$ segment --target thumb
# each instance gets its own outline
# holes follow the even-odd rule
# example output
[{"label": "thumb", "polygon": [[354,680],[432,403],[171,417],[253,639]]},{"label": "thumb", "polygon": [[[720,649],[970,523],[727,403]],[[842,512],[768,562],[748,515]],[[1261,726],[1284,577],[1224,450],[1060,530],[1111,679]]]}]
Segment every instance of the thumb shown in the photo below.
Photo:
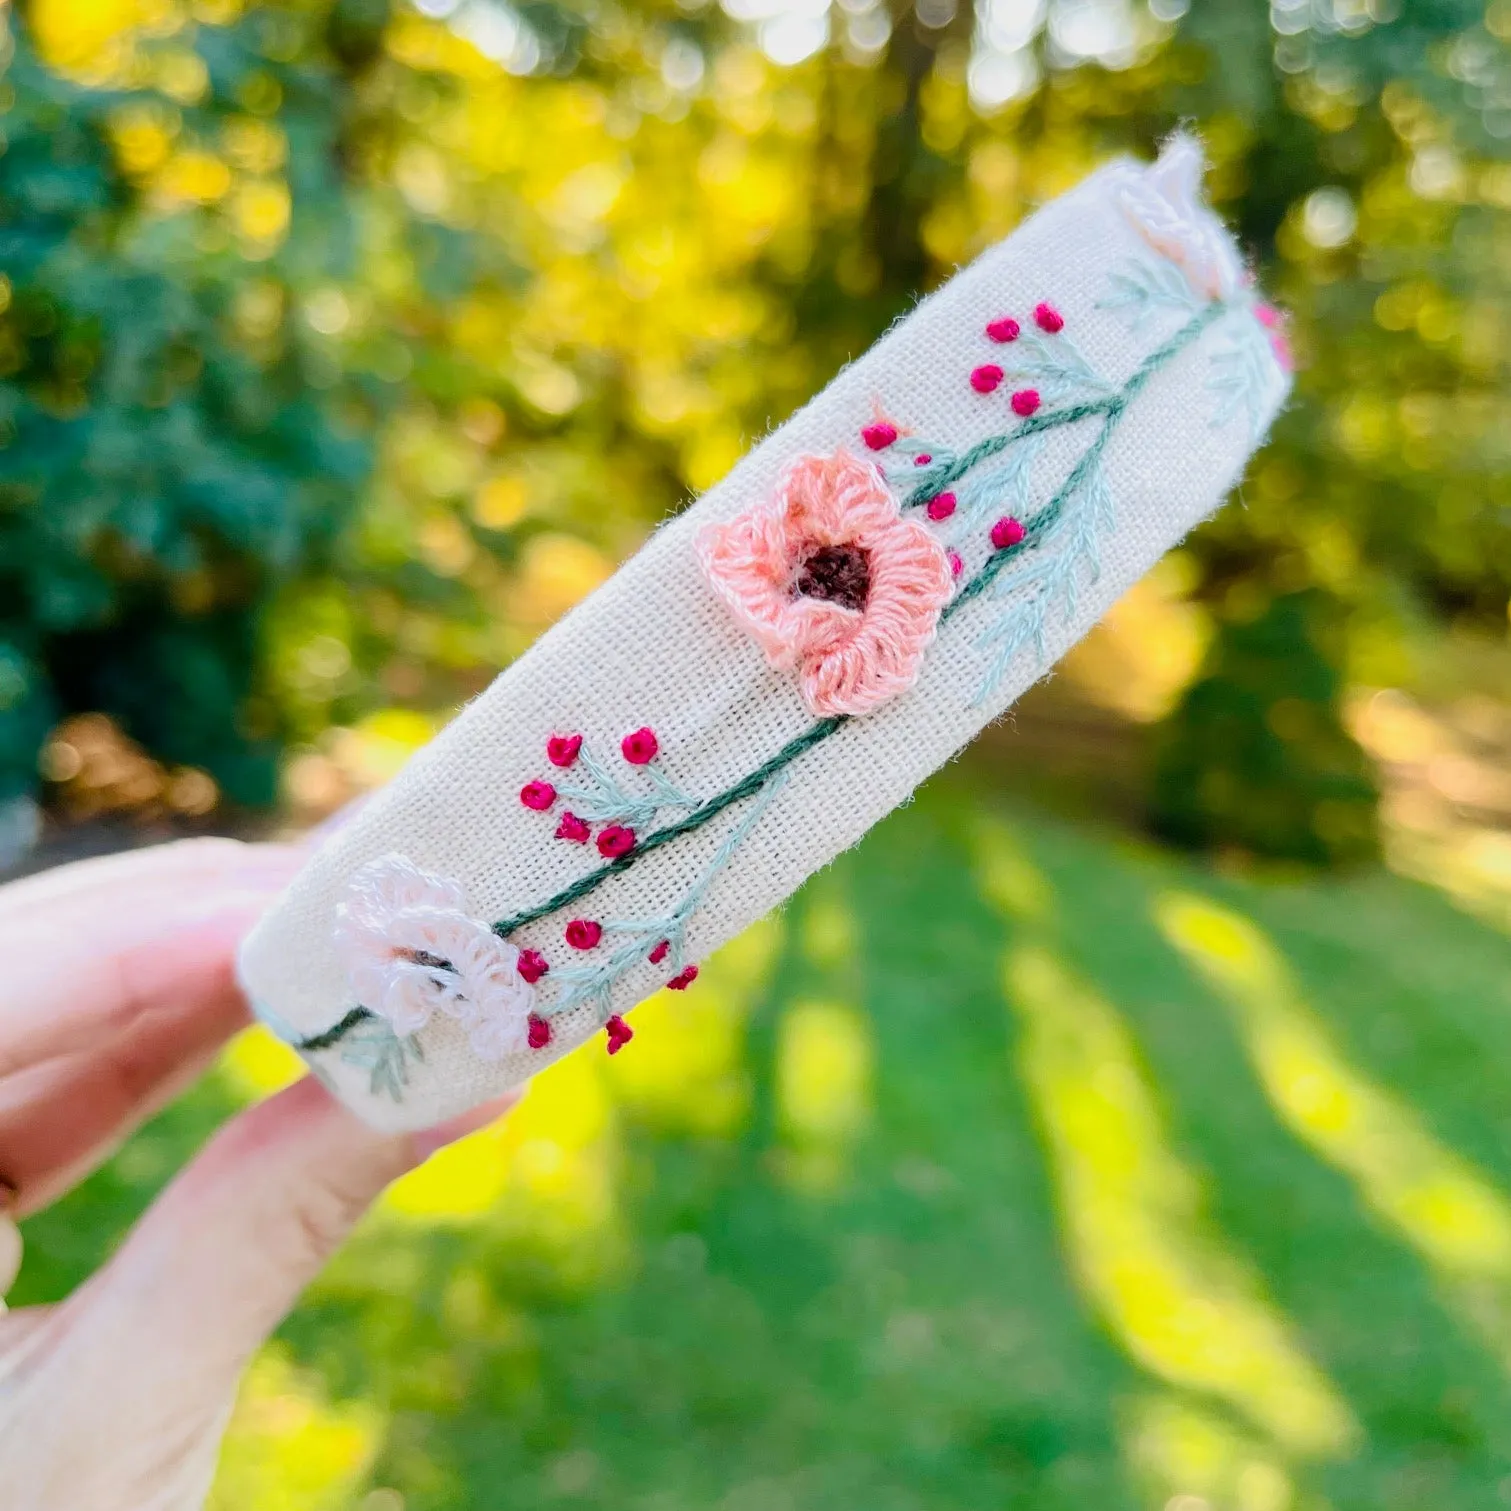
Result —
[{"label": "thumb", "polygon": [[[108,1507],[158,1503],[131,1499],[132,1489],[161,1486],[188,1461],[203,1461],[206,1438],[212,1446],[241,1369],[385,1186],[440,1147],[489,1122],[517,1098],[479,1108],[443,1127],[418,1134],[378,1134],[338,1106],[319,1084],[309,1077],[234,1119],[160,1196],[109,1263],[50,1316],[46,1347],[33,1356],[26,1383],[27,1442],[3,1445],[65,1472],[77,1505]],[[78,1482],[80,1444],[101,1477]],[[57,1443],[42,1443],[55,1425]]]}]

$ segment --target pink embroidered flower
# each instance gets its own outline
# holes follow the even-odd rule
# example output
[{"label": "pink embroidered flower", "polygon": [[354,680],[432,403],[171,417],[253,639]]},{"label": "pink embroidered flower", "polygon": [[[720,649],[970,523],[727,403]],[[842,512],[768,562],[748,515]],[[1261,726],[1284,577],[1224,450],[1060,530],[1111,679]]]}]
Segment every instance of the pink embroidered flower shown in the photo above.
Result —
[{"label": "pink embroidered flower", "polygon": [[586,822],[570,812],[564,812],[555,832],[555,837],[577,843],[585,843],[590,835],[590,827]]},{"label": "pink embroidered flower", "polygon": [[570,921],[566,927],[564,935],[567,943],[573,948],[581,950],[593,949],[600,942],[602,935],[602,925],[597,921],[577,919]]},{"label": "pink embroidered flower", "polygon": [[694,964],[687,966],[677,975],[667,982],[667,989],[681,991],[687,989],[697,977],[699,973],[699,967]]},{"label": "pink embroidered flower", "polygon": [[520,798],[523,805],[535,811],[545,811],[554,804],[557,794],[553,785],[544,781],[536,780],[527,784],[521,789]]},{"label": "pink embroidered flower", "polygon": [[950,490],[936,495],[927,502],[926,511],[929,518],[937,522],[947,518],[954,513],[957,506],[957,495]]},{"label": "pink embroidered flower", "polygon": [[946,554],[952,576],[958,578],[963,570],[964,565],[963,560],[955,550],[949,549]]},{"label": "pink embroidered flower", "polygon": [[984,364],[974,369],[970,375],[970,385],[978,394],[990,394],[1000,385],[1004,375],[1003,369],[995,364]]},{"label": "pink embroidered flower", "polygon": [[583,742],[583,737],[580,733],[567,736],[552,736],[547,741],[547,757],[552,764],[562,768],[569,767],[576,761]]},{"label": "pink embroidered flower", "polygon": [[893,444],[898,439],[899,431],[895,425],[886,421],[879,421],[863,428],[861,432],[862,439],[868,448],[874,450],[881,450]]},{"label": "pink embroidered flower", "polygon": [[659,741],[653,730],[648,727],[643,727],[625,736],[621,743],[622,754],[629,763],[637,765],[646,765],[655,758],[659,750]]},{"label": "pink embroidered flower", "polygon": [[1037,390],[1031,389],[1025,389],[1013,393],[1010,400],[1010,406],[1016,415],[1026,418],[1034,414],[1040,406],[1041,399]]},{"label": "pink embroidered flower", "polygon": [[829,457],[803,456],[788,467],[778,485],[775,498],[724,524],[705,525],[695,547],[705,574],[743,629],[754,637],[775,670],[799,669],[803,701],[819,716],[866,714],[913,685],[953,584],[945,550],[922,522],[902,516],[876,468],[842,450]]},{"label": "pink embroidered flower", "polygon": [[1018,339],[1021,329],[1018,321],[1010,317],[1003,317],[989,323],[986,327],[986,334],[992,341],[1000,343],[1009,343]]},{"label": "pink embroidered flower", "polygon": [[1041,330],[1049,334],[1056,334],[1063,330],[1065,322],[1063,317],[1054,306],[1045,302],[1037,305],[1033,312],[1035,322]]},{"label": "pink embroidered flower", "polygon": [[1145,242],[1180,268],[1194,292],[1210,299],[1230,299],[1246,285],[1246,270],[1221,221],[1201,202],[1203,155],[1193,138],[1180,134],[1169,141],[1154,165],[1144,168],[1129,166],[1120,169],[1117,198],[1124,215]]},{"label": "pink embroidered flower", "polygon": [[494,1060],[523,1049],[535,992],[520,970],[520,952],[469,912],[465,893],[456,882],[425,872],[400,855],[387,855],[364,866],[351,877],[336,910],[334,942],[351,990],[360,1004],[389,1023],[397,1035],[406,1036],[423,1029],[437,1012],[458,1020],[478,1056]]},{"label": "pink embroidered flower", "polygon": [[552,1032],[549,1022],[537,1016],[531,1015],[528,1020],[527,1027],[527,1044],[532,1049],[540,1049],[545,1047],[551,1042]]},{"label": "pink embroidered flower", "polygon": [[599,854],[609,859],[616,859],[628,853],[634,847],[636,835],[632,828],[615,824],[606,826],[599,835],[596,843]]},{"label": "pink embroidered flower", "polygon": [[669,940],[663,939],[651,950],[647,958],[652,963],[659,964],[666,956],[670,947]]},{"label": "pink embroidered flower", "polygon": [[633,1031],[622,1017],[615,1015],[604,1024],[607,1037],[607,1053],[612,1056],[618,1053],[634,1036]]}]

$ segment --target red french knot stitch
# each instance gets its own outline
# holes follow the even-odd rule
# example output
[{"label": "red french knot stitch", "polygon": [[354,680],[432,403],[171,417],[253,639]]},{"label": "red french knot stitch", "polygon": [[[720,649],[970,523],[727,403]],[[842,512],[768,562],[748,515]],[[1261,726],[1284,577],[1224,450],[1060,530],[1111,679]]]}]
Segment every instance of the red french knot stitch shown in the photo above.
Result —
[{"label": "red french knot stitch", "polygon": [[1012,317],[1004,317],[988,323],[985,334],[994,342],[1005,343],[1015,341],[1020,334],[1020,324]]},{"label": "red french knot stitch", "polygon": [[699,967],[694,964],[686,967],[677,975],[667,982],[667,989],[681,991],[687,989],[697,977],[699,973]]},{"label": "red french knot stitch", "polygon": [[624,757],[630,764],[645,765],[655,758],[659,749],[659,742],[654,732],[648,727],[643,727],[625,736],[621,743],[621,747]]},{"label": "red french knot stitch", "polygon": [[964,563],[958,552],[951,549],[946,552],[950,567],[953,576],[958,578],[963,570]]},{"label": "red french knot stitch", "polygon": [[626,854],[634,847],[636,836],[632,828],[615,824],[607,826],[598,836],[596,843],[599,853],[606,858],[615,859]]},{"label": "red french knot stitch", "polygon": [[926,506],[926,511],[929,518],[935,521],[942,521],[954,513],[957,505],[957,499],[954,492],[947,491],[939,494],[930,499]]},{"label": "red french knot stitch", "polygon": [[1000,384],[1004,375],[1002,368],[994,364],[986,364],[977,367],[970,373],[970,382],[973,389],[980,394],[992,393]]},{"label": "red french knot stitch", "polygon": [[516,967],[519,975],[528,983],[535,984],[549,971],[549,963],[540,952],[530,949],[520,951]]},{"label": "red french knot stitch", "polygon": [[547,811],[556,801],[556,789],[548,782],[537,780],[529,783],[521,789],[520,799],[524,806],[536,811]]},{"label": "red french knot stitch", "polygon": [[899,432],[896,426],[887,421],[879,421],[863,428],[861,432],[862,439],[869,449],[880,450],[890,446],[898,439]]},{"label": "red french knot stitch", "polygon": [[667,955],[670,941],[663,939],[654,947],[647,957],[650,963],[659,964]]},{"label": "red french knot stitch", "polygon": [[925,466],[932,462],[933,459],[931,453],[920,453],[914,457],[914,466]]},{"label": "red french knot stitch", "polygon": [[550,1043],[552,1035],[550,1024],[545,1020],[533,1014],[527,1018],[527,1041],[531,1049],[540,1049],[545,1047]]},{"label": "red french knot stitch", "polygon": [[992,526],[990,536],[993,546],[999,550],[1018,545],[1025,538],[1025,529],[1021,522],[1013,516],[999,518]]},{"label": "red french knot stitch", "polygon": [[621,1016],[615,1015],[605,1023],[605,1030],[608,1038],[607,1053],[612,1056],[618,1053],[634,1036],[633,1031]]},{"label": "red french knot stitch", "polygon": [[1037,390],[1031,389],[1026,389],[1013,393],[1010,402],[1013,412],[1021,417],[1028,417],[1035,413],[1040,406],[1041,399]]},{"label": "red french knot stitch", "polygon": [[600,941],[602,936],[602,925],[597,921],[577,919],[570,921],[566,927],[564,936],[569,946],[579,950],[593,949]]},{"label": "red french knot stitch", "polygon": [[1060,313],[1051,305],[1046,302],[1042,302],[1035,307],[1034,314],[1034,319],[1037,325],[1044,331],[1050,334],[1056,334],[1063,329],[1065,322]]},{"label": "red french knot stitch", "polygon": [[577,843],[585,843],[590,835],[590,826],[583,820],[568,811],[563,814],[554,837]]},{"label": "red french knot stitch", "polygon": [[553,765],[563,768],[571,766],[577,759],[583,740],[581,733],[567,736],[552,736],[547,741],[547,758]]}]

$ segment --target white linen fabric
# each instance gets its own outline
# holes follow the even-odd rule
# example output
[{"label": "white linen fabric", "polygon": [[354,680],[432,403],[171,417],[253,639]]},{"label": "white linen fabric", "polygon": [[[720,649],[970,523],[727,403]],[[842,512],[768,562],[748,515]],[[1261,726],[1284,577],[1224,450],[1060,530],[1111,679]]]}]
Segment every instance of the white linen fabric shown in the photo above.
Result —
[{"label": "white linen fabric", "polygon": [[[1270,310],[1254,301],[1234,247],[1190,193],[1201,163],[1192,144],[1177,141],[1155,169],[1113,163],[1043,210],[931,296],[693,506],[658,530],[621,570],[510,667],[317,854],[244,944],[240,977],[262,1018],[291,1041],[324,1033],[358,1005],[334,942],[337,907],[358,868],[392,852],[462,888],[476,917],[495,921],[532,907],[602,863],[595,848],[552,839],[556,817],[522,806],[519,789],[532,779],[569,780],[545,761],[547,737],[581,731],[587,748],[632,789],[641,773],[620,761],[621,737],[648,725],[659,739],[661,769],[686,793],[707,798],[730,787],[814,723],[793,673],[774,671],[710,588],[693,549],[697,530],[766,502],[790,461],[846,448],[866,460],[889,462],[859,440],[879,410],[906,433],[956,454],[1015,423],[1007,401],[1016,379],[983,396],[968,381],[978,364],[1010,366],[1014,351],[985,337],[987,323],[1013,314],[1031,336],[1034,307],[1050,301],[1091,370],[1121,385],[1212,296],[1232,300],[1140,386],[1101,455],[1112,512],[1100,534],[1100,564],[1078,563],[1073,613],[1047,613],[1042,654],[1026,643],[985,698],[980,693],[993,656],[980,640],[1013,604],[986,590],[941,626],[913,689],[842,727],[798,758],[686,920],[686,959],[696,961],[767,912],[891,810],[1051,666],[1157,559],[1222,502],[1285,397],[1288,383]],[[309,1063],[368,1122],[382,1128],[423,1127],[499,1094],[602,1028],[604,1009],[590,1000],[553,1019],[551,1044],[489,1060],[476,1053],[460,1023],[439,1015],[418,1033],[397,1082],[343,1043],[307,1052]],[[569,918],[632,919],[671,915],[708,872],[757,797],[653,851],[580,902],[511,933],[510,944],[542,953],[558,976],[598,954],[564,949],[562,931]],[[967,583],[992,550],[985,531],[999,513],[1031,519],[1072,473],[1098,429],[1093,418],[1044,432],[1023,507],[993,509],[961,551]],[[612,982],[608,1008],[620,1014],[666,983],[672,968],[640,959]],[[548,1004],[553,976],[538,987]]]}]

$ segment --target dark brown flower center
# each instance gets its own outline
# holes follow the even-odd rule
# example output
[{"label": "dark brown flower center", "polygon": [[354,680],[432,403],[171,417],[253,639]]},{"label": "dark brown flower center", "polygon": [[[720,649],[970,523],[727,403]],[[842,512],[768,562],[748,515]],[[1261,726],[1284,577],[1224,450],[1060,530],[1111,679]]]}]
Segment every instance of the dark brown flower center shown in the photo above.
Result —
[{"label": "dark brown flower center", "polygon": [[800,564],[795,586],[799,595],[834,602],[848,609],[860,611],[866,607],[871,580],[869,555],[863,548],[852,544],[817,547],[804,556]]}]

